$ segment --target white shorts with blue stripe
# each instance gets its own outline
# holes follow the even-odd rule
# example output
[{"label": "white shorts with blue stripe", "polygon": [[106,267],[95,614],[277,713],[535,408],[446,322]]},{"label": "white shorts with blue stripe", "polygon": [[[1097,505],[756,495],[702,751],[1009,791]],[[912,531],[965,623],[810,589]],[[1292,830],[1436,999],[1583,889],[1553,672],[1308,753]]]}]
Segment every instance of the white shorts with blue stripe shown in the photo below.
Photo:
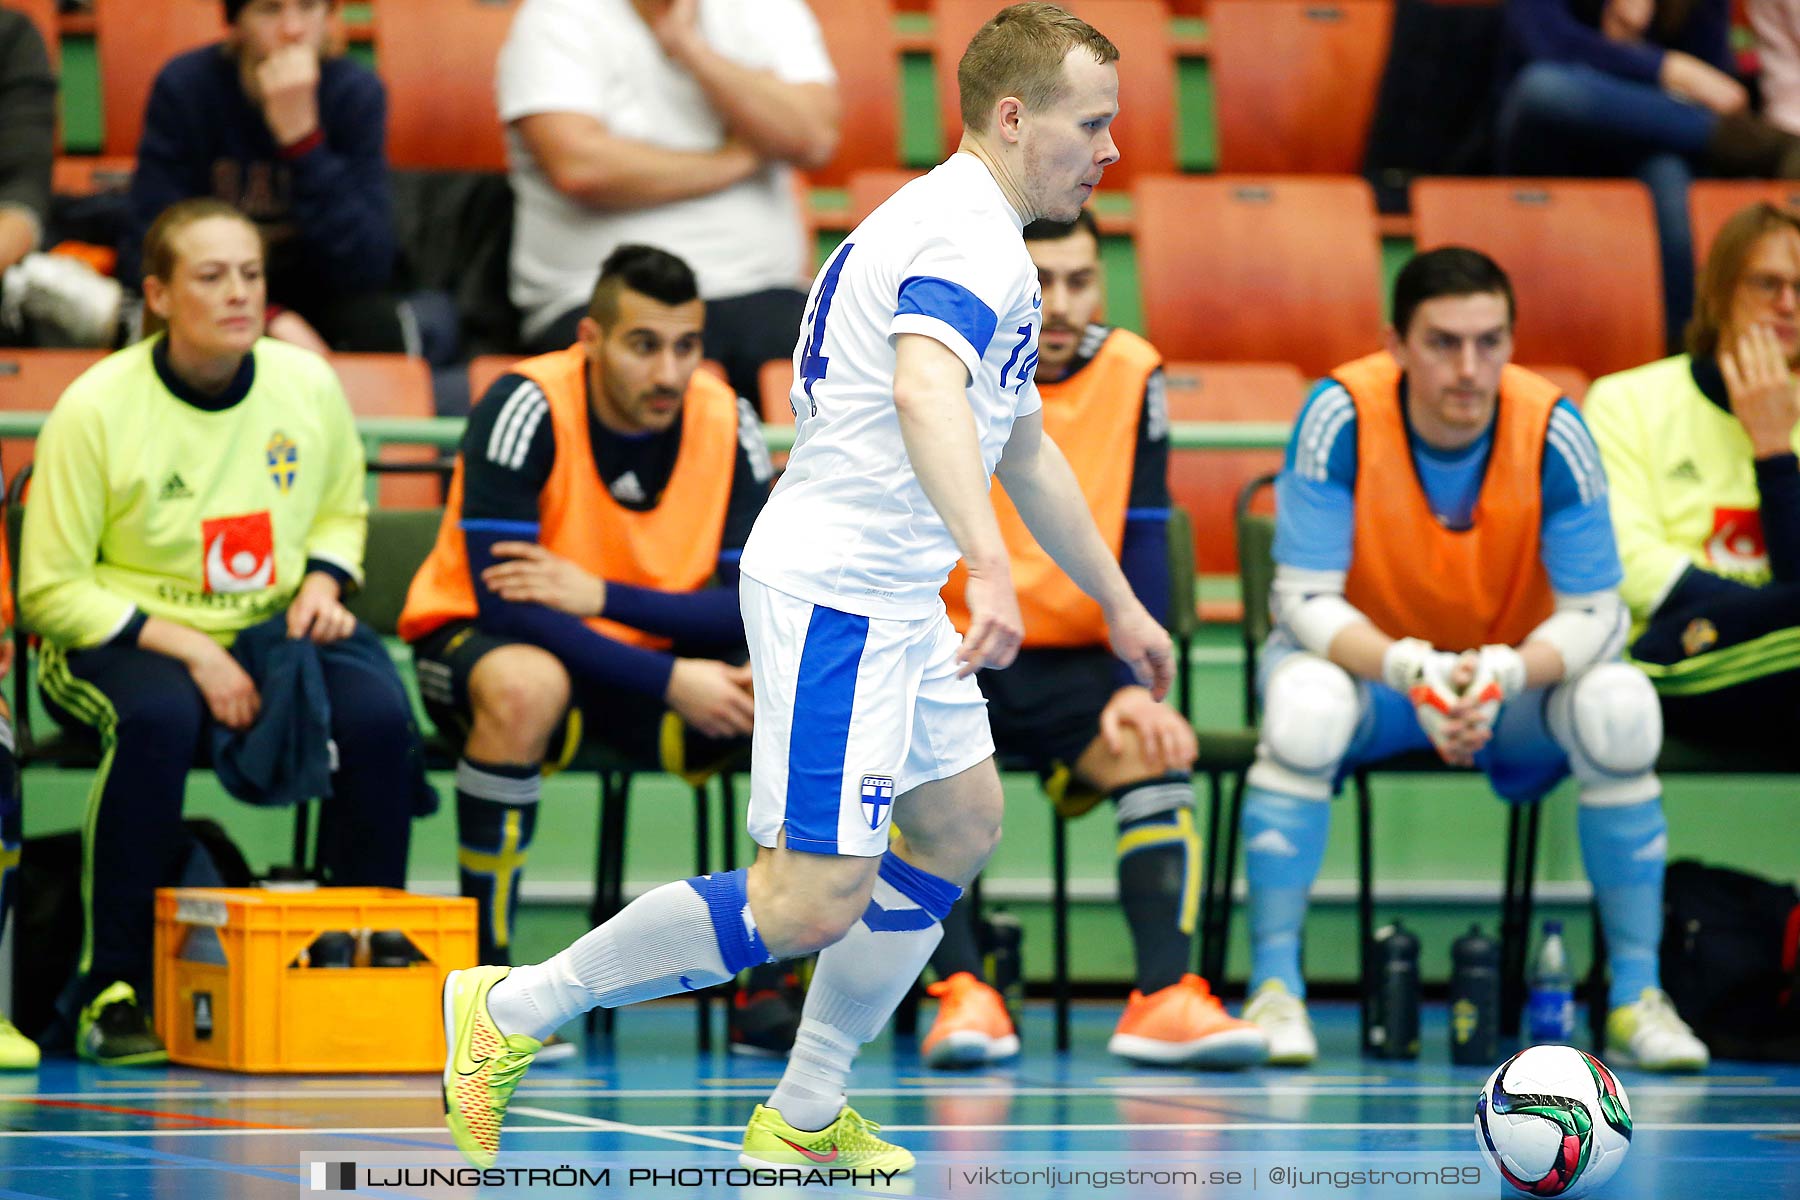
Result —
[{"label": "white shorts with blue stripe", "polygon": [[973,677],[957,679],[956,652],[962,640],[942,611],[920,620],[893,620],[853,615],[793,597],[743,576],[739,589],[754,678],[755,707],[748,831],[759,845],[773,847],[783,835],[788,848],[813,853],[874,857],[886,852],[894,803],[915,787],[965,771],[994,753],[984,698]]}]

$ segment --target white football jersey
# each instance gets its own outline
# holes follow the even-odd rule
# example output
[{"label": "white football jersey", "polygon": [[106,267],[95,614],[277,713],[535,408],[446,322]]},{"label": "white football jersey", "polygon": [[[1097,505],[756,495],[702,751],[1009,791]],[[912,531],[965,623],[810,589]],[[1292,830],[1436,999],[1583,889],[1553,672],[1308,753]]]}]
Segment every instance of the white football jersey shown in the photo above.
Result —
[{"label": "white football jersey", "polygon": [[904,332],[930,336],[955,352],[970,372],[966,392],[990,479],[1017,417],[1042,407],[1033,379],[1042,313],[1037,271],[1024,246],[1021,221],[980,159],[960,153],[896,193],[853,231],[814,280],[794,359],[795,380],[790,395],[798,430],[787,468],[756,523],[742,556],[742,572],[772,588],[821,605],[864,616],[913,620],[941,611],[940,592],[960,553],[908,461],[894,403],[895,337]]}]

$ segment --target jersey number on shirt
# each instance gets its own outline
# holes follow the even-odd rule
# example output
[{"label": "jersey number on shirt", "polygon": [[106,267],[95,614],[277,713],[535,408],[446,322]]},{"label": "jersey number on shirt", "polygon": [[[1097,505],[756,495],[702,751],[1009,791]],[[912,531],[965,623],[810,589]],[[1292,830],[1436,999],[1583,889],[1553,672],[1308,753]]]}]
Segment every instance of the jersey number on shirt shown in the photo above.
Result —
[{"label": "jersey number on shirt", "polygon": [[1021,339],[1015,346],[1002,370],[999,385],[1003,391],[1008,385],[1008,375],[1017,363],[1018,371],[1013,384],[1015,393],[1021,388],[1026,380],[1033,375],[1038,358],[1037,350],[1034,346],[1023,362],[1019,362],[1021,353],[1031,341],[1032,325],[1028,323],[1020,326],[1015,331]]},{"label": "jersey number on shirt", "polygon": [[[805,350],[802,356],[798,375],[803,384],[808,403],[808,416],[817,416],[817,405],[812,393],[814,384],[828,375],[829,359],[823,352],[826,322],[843,267],[853,243],[846,242],[839,249],[828,264],[819,285],[819,291],[807,319],[807,329],[804,339]],[[803,418],[791,394],[790,401],[797,422]]]}]

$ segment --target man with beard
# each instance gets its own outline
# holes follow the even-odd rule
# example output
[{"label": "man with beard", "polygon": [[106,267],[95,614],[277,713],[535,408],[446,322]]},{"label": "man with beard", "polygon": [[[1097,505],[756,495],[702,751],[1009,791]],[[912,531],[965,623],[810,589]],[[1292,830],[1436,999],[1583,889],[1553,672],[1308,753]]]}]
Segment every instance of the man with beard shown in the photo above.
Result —
[{"label": "man with beard", "polygon": [[[1033,539],[1000,486],[994,495],[1026,622],[1024,646],[1010,670],[979,672],[996,747],[1004,755],[1024,758],[1040,770],[1053,801],[1066,816],[1085,813],[1106,797],[1114,806],[1119,896],[1136,954],[1137,984],[1108,1047],[1119,1056],[1146,1063],[1237,1067],[1262,1061],[1268,1047],[1259,1028],[1228,1016],[1203,979],[1188,972],[1201,869],[1189,771],[1198,749],[1192,728],[1178,712],[1155,699],[1108,650],[1100,608],[1078,590]],[[1104,302],[1097,224],[1085,208],[1073,222],[1036,221],[1023,231],[1043,291],[1043,323],[1034,375],[1044,405],[1046,429],[1068,456],[1089,507],[1138,597],[1158,619],[1167,619],[1168,419],[1160,354],[1138,335],[1097,322]],[[944,922],[945,936],[930,961],[939,979],[929,989],[941,1002],[921,1055],[933,1067],[974,1066],[1016,1055],[1020,1045],[1006,1006],[984,973],[973,908],[966,894]],[[959,570],[943,593],[954,624],[966,628],[965,577]]]},{"label": "man with beard", "polygon": [[754,713],[737,596],[737,558],[764,500],[772,471],[756,415],[727,385],[699,368],[704,311],[694,274],[682,260],[660,249],[628,244],[607,257],[574,346],[519,363],[492,385],[471,413],[437,543],[412,583],[398,631],[413,646],[423,702],[436,724],[465,738],[456,775],[462,893],[479,900],[479,953],[484,964],[507,964],[518,886],[533,835],[543,764],[566,762],[586,732],[648,768],[700,777],[744,745]]}]

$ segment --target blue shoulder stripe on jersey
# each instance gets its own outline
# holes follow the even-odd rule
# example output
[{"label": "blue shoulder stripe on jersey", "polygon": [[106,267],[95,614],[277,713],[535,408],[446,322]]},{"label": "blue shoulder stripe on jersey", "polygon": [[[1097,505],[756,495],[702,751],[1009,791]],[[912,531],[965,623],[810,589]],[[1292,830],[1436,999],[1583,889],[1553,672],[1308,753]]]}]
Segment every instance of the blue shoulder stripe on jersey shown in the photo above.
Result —
[{"label": "blue shoulder stripe on jersey", "polygon": [[971,345],[977,357],[984,357],[999,322],[995,312],[975,294],[959,284],[939,277],[913,276],[903,281],[899,289],[897,315],[918,314],[940,320],[954,329]]}]

